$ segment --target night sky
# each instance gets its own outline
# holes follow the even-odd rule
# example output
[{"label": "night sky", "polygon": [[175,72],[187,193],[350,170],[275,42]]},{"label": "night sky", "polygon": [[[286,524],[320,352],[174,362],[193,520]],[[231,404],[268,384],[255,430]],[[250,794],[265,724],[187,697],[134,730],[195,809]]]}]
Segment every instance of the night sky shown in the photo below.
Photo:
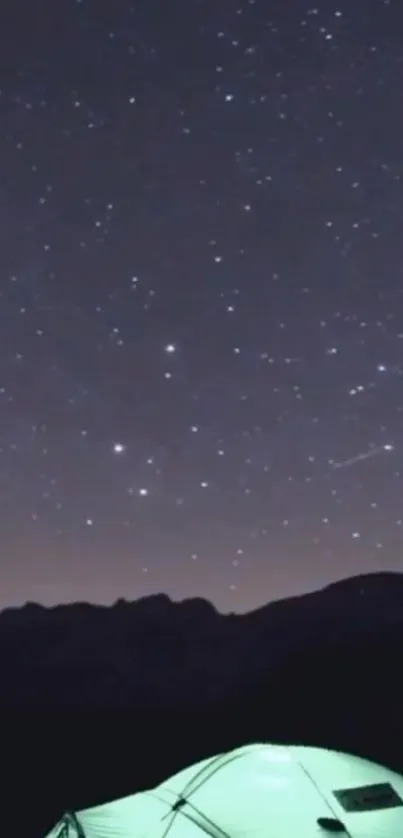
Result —
[{"label": "night sky", "polygon": [[7,0],[0,20],[0,261],[0,608],[31,601],[53,604],[77,599],[105,603],[164,591],[176,599],[203,595],[224,611],[245,611],[269,600],[308,591],[345,576],[379,570],[403,570],[403,11],[398,0],[325,0],[312,7],[299,0],[80,0]]}]

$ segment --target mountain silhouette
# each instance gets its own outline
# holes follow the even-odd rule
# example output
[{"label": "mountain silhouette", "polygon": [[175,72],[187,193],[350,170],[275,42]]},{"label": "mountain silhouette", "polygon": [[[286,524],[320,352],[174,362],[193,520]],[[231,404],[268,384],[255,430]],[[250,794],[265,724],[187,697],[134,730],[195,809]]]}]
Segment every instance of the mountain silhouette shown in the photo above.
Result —
[{"label": "mountain silhouette", "polygon": [[400,676],[403,642],[403,573],[378,573],[343,579],[315,592],[270,603],[246,614],[220,614],[211,603],[198,598],[176,603],[163,593],[130,603],[121,599],[110,608],[82,603],[46,608],[31,602],[18,609],[7,609],[0,613],[1,735],[5,779],[3,785],[3,827],[23,838],[42,836],[66,810],[82,809],[154,786],[183,768],[211,755],[257,741],[310,745],[346,751],[382,763],[403,774],[403,687]]}]

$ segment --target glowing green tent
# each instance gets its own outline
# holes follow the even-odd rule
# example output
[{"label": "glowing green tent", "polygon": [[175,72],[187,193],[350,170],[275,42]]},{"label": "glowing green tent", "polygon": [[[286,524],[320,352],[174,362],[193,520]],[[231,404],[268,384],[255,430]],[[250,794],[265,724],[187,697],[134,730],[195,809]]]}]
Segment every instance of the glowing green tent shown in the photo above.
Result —
[{"label": "glowing green tent", "polygon": [[47,838],[181,838],[201,838],[205,835],[219,838],[320,838],[334,832],[344,833],[349,838],[403,838],[403,777],[381,766],[346,754],[310,747],[257,744],[241,748],[203,761],[181,772],[151,791],[66,816]]}]

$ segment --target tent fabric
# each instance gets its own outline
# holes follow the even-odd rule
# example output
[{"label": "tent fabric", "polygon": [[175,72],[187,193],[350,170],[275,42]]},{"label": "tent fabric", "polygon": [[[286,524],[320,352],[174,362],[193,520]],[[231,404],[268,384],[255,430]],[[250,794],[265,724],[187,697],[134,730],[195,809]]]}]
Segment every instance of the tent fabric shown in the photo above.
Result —
[{"label": "tent fabric", "polygon": [[183,770],[154,789],[65,817],[47,838],[199,838],[206,836],[221,838],[325,838],[335,831],[351,838],[403,838],[403,777],[381,766],[347,754],[312,747],[255,744],[213,757]]}]

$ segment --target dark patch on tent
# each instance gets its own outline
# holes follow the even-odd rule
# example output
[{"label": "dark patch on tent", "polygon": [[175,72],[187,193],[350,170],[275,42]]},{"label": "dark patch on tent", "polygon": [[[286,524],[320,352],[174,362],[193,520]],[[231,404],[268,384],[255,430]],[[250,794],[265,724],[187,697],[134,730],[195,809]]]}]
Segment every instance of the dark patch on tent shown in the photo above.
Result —
[{"label": "dark patch on tent", "polygon": [[357,787],[334,791],[333,793],[339,803],[346,812],[360,812],[381,810],[403,806],[403,801],[399,796],[390,783],[377,784]]}]

